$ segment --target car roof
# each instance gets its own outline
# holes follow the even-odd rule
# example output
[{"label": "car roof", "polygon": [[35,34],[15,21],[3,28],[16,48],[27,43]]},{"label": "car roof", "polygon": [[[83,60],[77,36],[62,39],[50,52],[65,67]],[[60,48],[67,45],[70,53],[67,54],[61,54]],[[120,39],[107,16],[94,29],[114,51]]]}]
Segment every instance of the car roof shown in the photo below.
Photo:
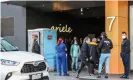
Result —
[{"label": "car roof", "polygon": [[46,30],[52,30],[48,28],[39,28],[37,29],[32,29],[27,31],[35,31]]}]

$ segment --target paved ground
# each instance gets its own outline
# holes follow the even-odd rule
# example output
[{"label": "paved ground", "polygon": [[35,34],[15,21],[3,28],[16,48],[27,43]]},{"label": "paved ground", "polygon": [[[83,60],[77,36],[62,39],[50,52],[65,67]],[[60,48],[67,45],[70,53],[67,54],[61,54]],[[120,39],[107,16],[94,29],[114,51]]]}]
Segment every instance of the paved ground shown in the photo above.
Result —
[{"label": "paved ground", "polygon": [[[89,74],[85,71],[83,71],[80,76],[80,79],[75,78],[76,74],[76,73],[69,72],[70,76],[65,77],[67,76],[57,76],[56,73],[52,72],[50,72],[50,80],[105,80],[104,78],[98,79],[95,77],[97,76],[91,76],[91,77],[87,75]],[[107,80],[125,80],[127,79],[122,79],[118,78],[121,76],[119,75],[109,75],[109,79]],[[132,72],[129,77],[130,77],[128,80],[133,80],[133,74]],[[104,76],[103,75],[103,77],[104,77]],[[132,76],[131,76],[131,75],[132,75]]]}]

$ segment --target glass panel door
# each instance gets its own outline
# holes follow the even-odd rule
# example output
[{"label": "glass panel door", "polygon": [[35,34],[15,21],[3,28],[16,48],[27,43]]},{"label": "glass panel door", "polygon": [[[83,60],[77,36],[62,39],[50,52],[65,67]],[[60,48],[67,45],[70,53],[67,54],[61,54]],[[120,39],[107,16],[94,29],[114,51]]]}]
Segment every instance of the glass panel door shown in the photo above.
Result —
[{"label": "glass panel door", "polygon": [[133,5],[131,5],[130,8],[130,16],[129,14],[130,20],[130,25],[129,23],[130,27],[130,37],[131,47],[130,60],[130,67],[132,71],[133,69]]}]

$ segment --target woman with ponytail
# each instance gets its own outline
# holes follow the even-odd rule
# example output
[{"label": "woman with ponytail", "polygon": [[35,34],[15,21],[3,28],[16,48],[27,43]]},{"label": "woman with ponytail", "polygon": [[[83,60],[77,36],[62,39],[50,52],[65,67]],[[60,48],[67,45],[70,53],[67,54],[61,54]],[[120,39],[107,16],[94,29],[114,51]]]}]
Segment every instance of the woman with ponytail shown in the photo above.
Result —
[{"label": "woman with ponytail", "polygon": [[66,66],[67,68],[66,61],[66,56],[67,54],[66,53],[67,49],[65,43],[64,45],[64,41],[63,38],[59,38],[59,41],[58,39],[56,49],[57,53],[58,65],[59,74],[61,77],[62,73],[62,68],[61,68],[63,65],[63,75],[65,76],[69,75],[67,74],[67,70]]}]

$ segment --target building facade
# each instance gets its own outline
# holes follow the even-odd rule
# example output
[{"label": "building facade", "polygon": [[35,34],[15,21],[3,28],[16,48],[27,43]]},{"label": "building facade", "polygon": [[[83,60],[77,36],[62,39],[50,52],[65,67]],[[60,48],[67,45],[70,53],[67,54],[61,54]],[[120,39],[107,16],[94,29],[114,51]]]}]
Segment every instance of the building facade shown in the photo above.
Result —
[{"label": "building facade", "polygon": [[[121,33],[124,31],[128,33],[128,38],[129,38],[131,42],[130,65],[130,70],[133,70],[133,22],[133,7],[132,2],[124,1],[111,1],[105,0],[105,30],[108,35],[109,38],[112,39],[114,47],[111,53],[110,68],[110,73],[113,74],[120,74],[124,72],[122,61],[120,57],[121,44],[122,42]],[[7,17],[14,16],[14,36],[12,37],[8,36],[5,38],[11,41],[11,42],[20,48],[22,49],[20,50],[26,50],[26,10],[20,6],[17,6],[11,5],[10,8],[8,7],[4,4],[2,4],[2,12],[1,16],[3,17]],[[17,28],[21,28],[21,31],[18,31]],[[18,34],[21,33],[23,34]],[[15,9],[15,13],[14,11]]]}]

